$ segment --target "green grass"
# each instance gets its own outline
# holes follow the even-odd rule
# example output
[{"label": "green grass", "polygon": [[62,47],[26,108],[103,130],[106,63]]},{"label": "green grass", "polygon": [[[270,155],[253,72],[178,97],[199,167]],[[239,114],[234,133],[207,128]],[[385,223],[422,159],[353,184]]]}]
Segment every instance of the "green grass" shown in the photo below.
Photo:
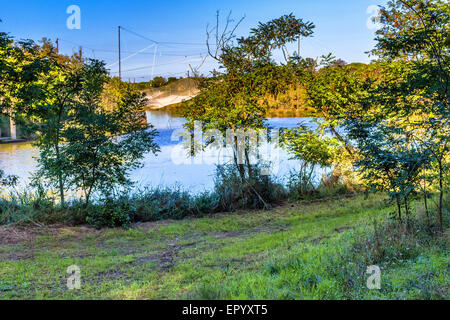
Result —
[{"label": "green grass", "polygon": [[[448,239],[443,238],[406,236],[409,240],[389,239],[387,233],[382,252],[375,250],[375,245],[371,238],[373,226],[367,222],[377,218],[380,224],[393,209],[382,196],[375,195],[365,199],[361,197],[304,204],[288,204],[269,211],[240,212],[203,218],[140,224],[129,230],[121,229],[96,230],[84,227],[1,227],[0,232],[0,299],[449,299],[449,268]],[[382,268],[382,290],[369,290],[366,286],[366,266],[375,262]],[[71,291],[66,288],[67,277],[66,270],[69,265],[77,265],[81,268],[82,289]]]}]

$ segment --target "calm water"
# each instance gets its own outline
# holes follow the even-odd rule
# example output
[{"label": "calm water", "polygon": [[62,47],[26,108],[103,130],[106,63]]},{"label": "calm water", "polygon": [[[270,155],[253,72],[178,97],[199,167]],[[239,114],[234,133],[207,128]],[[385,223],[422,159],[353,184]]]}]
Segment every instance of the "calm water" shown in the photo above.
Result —
[{"label": "calm water", "polygon": [[[185,120],[164,111],[150,111],[146,113],[148,120],[158,132],[157,142],[160,146],[161,152],[156,155],[146,154],[144,161],[144,166],[131,173],[132,180],[136,182],[137,186],[158,186],[169,187],[177,185],[192,192],[199,192],[213,188],[213,174],[219,157],[223,163],[231,160],[224,149],[219,155],[217,149],[209,148],[202,154],[193,158],[187,156],[180,137],[176,135],[181,131]],[[21,186],[25,186],[36,169],[36,163],[35,159],[38,155],[37,150],[29,143],[22,143],[18,144],[0,144],[0,167],[8,174],[13,174],[19,176]],[[270,152],[270,159],[276,164],[272,169],[272,173],[281,178],[285,177],[289,171],[297,166],[296,161],[290,160],[285,151],[270,145],[264,147],[265,152]],[[312,120],[307,118],[270,118],[269,123],[272,128],[292,128],[300,122]]]}]

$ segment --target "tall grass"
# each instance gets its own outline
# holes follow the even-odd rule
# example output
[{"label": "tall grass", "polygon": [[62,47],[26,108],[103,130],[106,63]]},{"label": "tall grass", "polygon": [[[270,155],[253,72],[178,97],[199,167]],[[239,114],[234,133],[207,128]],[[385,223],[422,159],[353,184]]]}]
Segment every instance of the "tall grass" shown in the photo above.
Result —
[{"label": "tall grass", "polygon": [[244,183],[234,165],[222,165],[217,167],[215,179],[215,186],[214,190],[219,200],[219,206],[222,211],[231,212],[241,209],[269,209],[270,205],[279,203],[288,197],[287,189],[282,184],[275,181],[272,176],[262,174],[259,166],[252,166],[252,177],[247,177]]},{"label": "tall grass", "polygon": [[[261,174],[259,166],[252,166],[252,176],[247,178],[244,183],[236,168],[232,165],[217,166],[215,177],[215,186],[213,190],[197,194],[193,194],[179,187],[167,188],[144,188],[133,191],[122,191],[118,195],[99,198],[87,205],[80,199],[74,199],[62,206],[44,191],[42,187],[38,187],[34,192],[27,191],[10,193],[7,197],[0,198],[0,224],[31,223],[36,222],[48,224],[56,223],[73,224],[88,224],[97,228],[129,226],[134,223],[155,221],[169,219],[179,220],[188,217],[200,217],[221,212],[232,212],[240,210],[268,209],[289,199],[294,200],[326,197],[344,194],[348,191],[340,181],[324,177],[318,186],[312,186],[306,190],[299,188],[293,183],[286,186],[276,180],[271,176]],[[290,180],[295,182],[297,177],[294,172]]]}]

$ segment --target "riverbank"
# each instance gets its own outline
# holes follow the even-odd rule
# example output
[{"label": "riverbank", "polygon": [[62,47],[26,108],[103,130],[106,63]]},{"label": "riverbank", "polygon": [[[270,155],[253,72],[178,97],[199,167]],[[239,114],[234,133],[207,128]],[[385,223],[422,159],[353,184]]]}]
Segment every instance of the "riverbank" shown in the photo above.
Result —
[{"label": "riverbank", "polygon": [[[204,218],[136,224],[130,229],[110,229],[96,230],[88,227],[44,226],[17,227],[11,226],[0,227],[0,299],[264,299],[448,299],[450,281],[449,266],[448,233],[444,236],[422,238],[424,233],[389,233],[389,229],[382,229],[383,222],[393,209],[382,195],[373,195],[368,198],[359,197],[307,203],[286,204],[268,211],[241,211],[229,214],[220,214]],[[366,268],[369,263],[379,265],[381,269],[381,290],[369,290],[366,286]],[[67,291],[67,267],[77,265],[81,270],[81,290]],[[379,234],[373,242],[373,219],[378,220]]]},{"label": "riverbank", "polygon": [[21,143],[26,142],[31,140],[29,139],[18,139],[4,138],[0,138],[0,144],[8,144],[17,143]]}]

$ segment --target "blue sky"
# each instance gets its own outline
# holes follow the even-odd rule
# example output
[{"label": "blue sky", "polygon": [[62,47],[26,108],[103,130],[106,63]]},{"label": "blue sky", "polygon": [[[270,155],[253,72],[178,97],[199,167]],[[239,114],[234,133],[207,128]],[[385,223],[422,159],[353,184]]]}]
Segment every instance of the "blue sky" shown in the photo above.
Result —
[{"label": "blue sky", "polygon": [[[259,21],[265,22],[285,14],[293,13],[299,18],[314,22],[316,26],[314,37],[302,40],[302,56],[314,58],[330,52],[348,62],[369,62],[370,58],[364,53],[374,47],[374,30],[367,27],[367,21],[370,16],[366,9],[372,5],[384,4],[386,0],[276,0],[180,1],[168,0],[164,1],[140,0],[119,1],[107,0],[32,0],[12,1],[0,0],[0,31],[8,32],[16,38],[24,38],[38,40],[44,37],[60,40],[60,48],[63,53],[70,54],[82,44],[84,56],[105,60],[112,73],[117,72],[117,29],[119,25],[146,37],[161,42],[172,42],[168,44],[160,44],[156,50],[156,67],[152,69],[155,47],[149,48],[141,53],[123,62],[122,66],[124,79],[148,80],[151,75],[182,76],[188,71],[189,64],[196,65],[206,53],[205,38],[205,29],[208,22],[214,23],[216,10],[220,10],[223,17],[231,10],[235,19],[247,16],[237,31],[237,35],[246,35],[251,27],[255,27]],[[122,34],[122,58],[126,58],[135,52],[150,46],[151,42],[124,30]],[[81,10],[81,30],[70,30],[65,26],[69,15],[65,10],[71,5],[78,5]],[[205,74],[214,67],[213,61],[207,61],[201,69]],[[296,43],[289,48],[291,52],[296,51]],[[184,44],[171,44],[178,42]]]}]

